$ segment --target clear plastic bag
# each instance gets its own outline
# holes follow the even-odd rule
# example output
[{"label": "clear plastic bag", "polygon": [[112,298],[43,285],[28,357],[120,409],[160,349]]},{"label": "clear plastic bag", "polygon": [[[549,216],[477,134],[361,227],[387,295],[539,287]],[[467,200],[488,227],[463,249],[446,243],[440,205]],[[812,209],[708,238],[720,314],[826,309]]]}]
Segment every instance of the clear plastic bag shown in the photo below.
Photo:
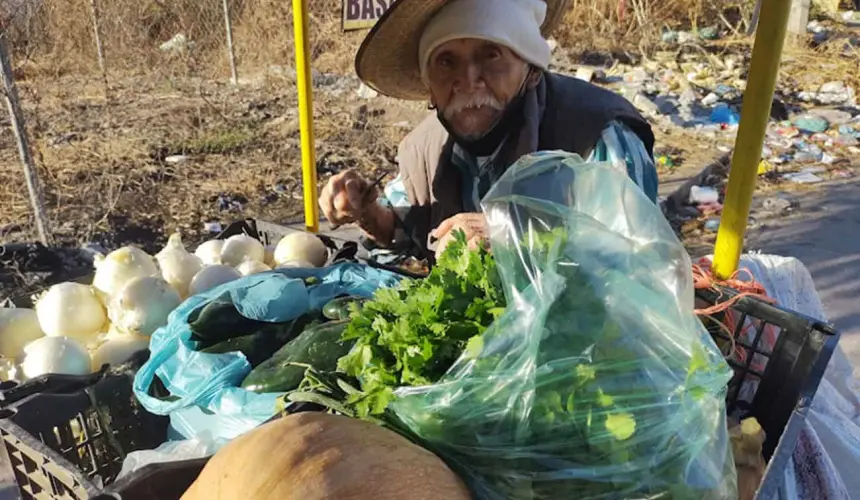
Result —
[{"label": "clear plastic bag", "polygon": [[481,354],[464,354],[436,385],[399,389],[390,409],[407,428],[460,472],[480,499],[720,499],[737,497],[736,478],[727,431],[724,396],[732,371],[694,313],[691,261],[658,208],[622,173],[606,164],[584,163],[579,156],[558,152],[529,155],[512,166],[483,200],[490,227],[492,250],[502,277],[508,304],[506,312],[484,333]]}]

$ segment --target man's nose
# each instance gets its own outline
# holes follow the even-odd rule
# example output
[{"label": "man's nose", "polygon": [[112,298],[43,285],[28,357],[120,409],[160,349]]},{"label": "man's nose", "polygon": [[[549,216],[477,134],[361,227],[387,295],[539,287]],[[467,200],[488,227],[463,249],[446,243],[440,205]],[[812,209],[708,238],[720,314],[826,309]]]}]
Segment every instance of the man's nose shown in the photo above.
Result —
[{"label": "man's nose", "polygon": [[483,81],[481,69],[479,65],[472,63],[462,65],[462,68],[458,75],[456,86],[456,90],[460,92],[472,93],[485,87],[485,82]]}]

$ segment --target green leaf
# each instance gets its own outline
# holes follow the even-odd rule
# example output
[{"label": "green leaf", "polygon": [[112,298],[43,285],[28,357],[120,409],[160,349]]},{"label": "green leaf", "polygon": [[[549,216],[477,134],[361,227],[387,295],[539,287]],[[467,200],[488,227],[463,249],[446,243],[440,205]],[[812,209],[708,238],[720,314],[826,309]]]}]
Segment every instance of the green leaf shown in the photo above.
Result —
[{"label": "green leaf", "polygon": [[598,405],[604,408],[611,407],[614,403],[614,399],[609,395],[604,393],[602,389],[598,388],[597,401]]},{"label": "green leaf", "polygon": [[575,375],[579,384],[579,385],[583,385],[590,381],[594,380],[596,377],[596,372],[595,368],[590,365],[584,364],[580,364],[575,367]]},{"label": "green leaf", "polygon": [[484,346],[484,342],[482,336],[473,336],[468,342],[464,354],[467,357],[471,359],[477,359],[480,355],[483,350]]},{"label": "green leaf", "polygon": [[629,439],[634,434],[636,427],[636,422],[632,414],[628,413],[614,413],[607,415],[605,423],[606,430],[617,440],[622,441]]},{"label": "green leaf", "polygon": [[571,393],[568,397],[565,408],[566,410],[569,414],[573,414],[575,410],[575,399],[573,394]]}]

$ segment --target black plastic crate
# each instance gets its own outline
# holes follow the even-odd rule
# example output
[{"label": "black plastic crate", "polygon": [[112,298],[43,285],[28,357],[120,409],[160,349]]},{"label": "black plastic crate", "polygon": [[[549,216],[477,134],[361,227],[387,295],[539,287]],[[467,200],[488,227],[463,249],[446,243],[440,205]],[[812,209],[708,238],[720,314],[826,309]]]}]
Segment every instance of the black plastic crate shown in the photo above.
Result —
[{"label": "black plastic crate", "polygon": [[5,479],[17,483],[17,499],[88,499],[100,494],[105,485],[113,481],[121,469],[123,459],[131,451],[155,448],[166,440],[169,418],[148,413],[137,401],[132,392],[132,382],[135,371],[148,357],[148,351],[141,351],[128,362],[105,371],[88,387],[80,389],[81,381],[54,392],[37,392],[0,408],[0,437],[3,445],[0,449],[0,461]]},{"label": "black plastic crate", "polygon": [[[741,296],[731,307],[728,313],[720,313],[703,321],[734,371],[727,393],[727,410],[730,416],[739,418],[755,417],[767,434],[762,453],[768,464],[766,473],[756,498],[770,500],[780,488],[786,465],[794,450],[811,403],[838,342],[839,334],[830,325],[769,303],[753,296]],[[711,304],[722,303],[736,298],[738,292],[725,288],[697,290],[697,298]],[[730,331],[719,324],[733,324]],[[769,337],[775,340],[769,347]]]},{"label": "black plastic crate", "polygon": [[[149,351],[141,351],[126,363],[89,376],[67,376],[51,375],[2,391],[7,403],[0,411],[0,499],[41,500],[45,499],[104,500],[178,500],[196,478],[207,462],[208,458],[149,464],[116,481],[125,457],[132,451],[156,448],[167,440],[169,418],[148,413],[133,396],[132,385],[134,374],[148,357]],[[310,403],[291,404],[284,413],[321,410]],[[155,387],[155,395],[163,396],[167,394],[162,387]]]}]

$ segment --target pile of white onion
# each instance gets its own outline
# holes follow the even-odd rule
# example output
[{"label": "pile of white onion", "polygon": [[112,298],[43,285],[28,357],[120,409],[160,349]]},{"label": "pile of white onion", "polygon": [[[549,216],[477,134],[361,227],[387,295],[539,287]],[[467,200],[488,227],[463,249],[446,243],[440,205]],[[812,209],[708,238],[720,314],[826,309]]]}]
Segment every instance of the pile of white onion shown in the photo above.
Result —
[{"label": "pile of white onion", "polygon": [[95,259],[96,271],[92,285],[69,282],[52,286],[37,298],[35,308],[0,308],[0,380],[34,378],[48,373],[82,375],[98,370],[105,364],[123,363],[137,351],[148,348],[150,336],[159,328],[167,324],[169,314],[190,296],[203,293],[242,277],[269,271],[274,268],[323,267],[328,260],[328,250],[319,238],[307,233],[294,232],[285,237],[275,246],[265,247],[258,240],[243,234],[223,240],[211,240],[200,245],[193,254],[186,250],[179,234],[173,234],[164,248],[153,257],[138,248],[127,246]]}]

